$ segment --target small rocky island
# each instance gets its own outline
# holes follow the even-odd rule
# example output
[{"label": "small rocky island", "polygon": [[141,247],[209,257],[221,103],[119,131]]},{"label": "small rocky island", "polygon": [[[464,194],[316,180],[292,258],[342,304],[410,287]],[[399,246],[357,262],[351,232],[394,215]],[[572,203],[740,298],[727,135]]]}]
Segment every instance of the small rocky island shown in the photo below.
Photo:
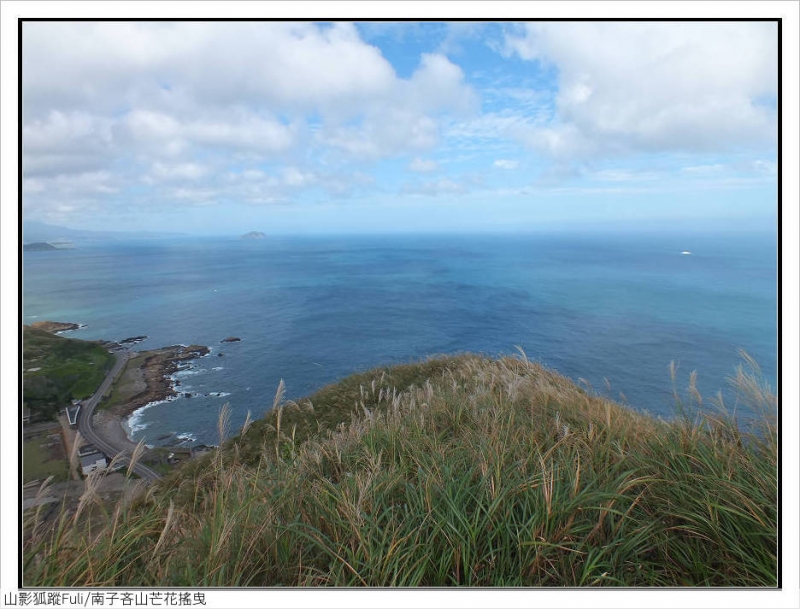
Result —
[{"label": "small rocky island", "polygon": [[263,239],[266,237],[265,233],[257,231],[251,231],[241,236],[241,239]]},{"label": "small rocky island", "polygon": [[36,242],[36,243],[23,244],[23,251],[54,251],[60,249],[46,242]]},{"label": "small rocky island", "polygon": [[227,343],[240,342],[241,338],[233,336],[231,336],[219,341],[222,343]]},{"label": "small rocky island", "polygon": [[42,330],[49,333],[56,334],[67,331],[81,329],[85,325],[67,322],[44,321],[40,321],[30,324],[32,328]]}]

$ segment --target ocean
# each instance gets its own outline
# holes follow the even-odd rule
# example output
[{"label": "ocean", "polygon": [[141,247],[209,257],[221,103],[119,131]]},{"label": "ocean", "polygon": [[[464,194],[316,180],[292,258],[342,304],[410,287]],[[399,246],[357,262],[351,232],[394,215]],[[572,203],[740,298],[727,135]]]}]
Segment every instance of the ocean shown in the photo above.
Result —
[{"label": "ocean", "polygon": [[[218,444],[216,426],[219,410],[227,401],[232,409],[232,429],[243,424],[248,409],[256,419],[270,408],[280,379],[286,382],[286,398],[298,399],[353,372],[443,354],[471,351],[490,355],[515,354],[520,346],[530,359],[539,361],[600,393],[659,416],[672,417],[675,411],[669,367],[673,359],[678,365],[677,389],[685,396],[690,372],[696,369],[704,404],[721,389],[731,405],[736,397],[726,388],[743,349],[756,360],[774,389],[777,371],[777,247],[775,234],[689,233],[566,233],[511,235],[465,235],[269,237],[260,241],[231,238],[193,238],[89,244],[55,252],[25,252],[23,259],[23,323],[48,320],[82,323],[87,327],[64,335],[75,338],[116,340],[147,334],[137,351],[175,344],[204,344],[213,351],[176,375],[182,392],[193,395],[146,407],[129,420],[132,438],[156,445],[178,435],[188,443]],[[241,337],[241,343],[220,343],[228,336]]]}]

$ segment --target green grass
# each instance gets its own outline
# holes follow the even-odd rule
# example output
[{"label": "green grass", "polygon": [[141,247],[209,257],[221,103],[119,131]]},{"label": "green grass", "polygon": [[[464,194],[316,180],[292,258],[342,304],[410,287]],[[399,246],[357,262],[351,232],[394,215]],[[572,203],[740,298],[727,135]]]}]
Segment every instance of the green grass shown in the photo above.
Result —
[{"label": "green grass", "polygon": [[101,401],[98,407],[101,409],[111,409],[117,406],[128,403],[132,398],[138,395],[146,389],[140,368],[142,361],[143,355],[139,353],[133,355],[129,358],[120,374],[111,385],[107,392],[107,398]]},{"label": "green grass", "polygon": [[57,481],[67,480],[69,475],[68,463],[63,455],[53,458],[48,447],[42,445],[48,441],[43,436],[23,441],[23,482],[28,482],[36,480],[44,480],[51,476]]},{"label": "green grass", "polygon": [[52,419],[62,407],[70,403],[70,399],[81,399],[91,396],[100,384],[109,370],[113,367],[114,357],[100,345],[96,343],[61,337],[27,326],[23,326],[23,404],[31,409],[33,419],[40,420]]},{"label": "green grass", "polygon": [[[776,586],[777,577],[777,443],[774,425],[775,398],[754,372],[740,369],[734,379],[740,400],[762,411],[757,426],[742,430],[722,409],[701,413],[689,402],[674,421],[657,420],[581,390],[571,381],[522,358],[493,360],[467,355],[368,372],[323,389],[308,401],[284,402],[279,390],[274,410],[212,454],[192,462],[126,507],[92,512],[92,522],[72,517],[51,535],[32,535],[25,550],[25,585],[232,586]],[[220,435],[228,436],[228,411],[220,416]],[[98,501],[87,491],[86,504]]]}]

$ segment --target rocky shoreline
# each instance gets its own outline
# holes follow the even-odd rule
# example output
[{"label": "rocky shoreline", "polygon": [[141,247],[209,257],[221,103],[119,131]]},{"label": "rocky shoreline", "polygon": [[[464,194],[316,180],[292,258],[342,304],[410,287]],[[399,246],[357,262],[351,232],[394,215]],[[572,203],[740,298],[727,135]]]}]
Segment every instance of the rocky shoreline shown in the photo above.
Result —
[{"label": "rocky shoreline", "polygon": [[138,371],[144,384],[144,389],[125,402],[113,408],[113,414],[122,418],[126,418],[140,408],[152,402],[164,400],[177,395],[170,376],[177,371],[181,363],[207,355],[211,351],[208,347],[197,345],[188,346],[176,345],[151,351],[141,352],[138,356],[144,358],[139,365]]},{"label": "rocky shoreline", "polygon": [[67,331],[76,330],[86,326],[80,324],[65,322],[43,321],[33,322],[30,326],[35,329],[42,330],[49,333],[56,334]]}]

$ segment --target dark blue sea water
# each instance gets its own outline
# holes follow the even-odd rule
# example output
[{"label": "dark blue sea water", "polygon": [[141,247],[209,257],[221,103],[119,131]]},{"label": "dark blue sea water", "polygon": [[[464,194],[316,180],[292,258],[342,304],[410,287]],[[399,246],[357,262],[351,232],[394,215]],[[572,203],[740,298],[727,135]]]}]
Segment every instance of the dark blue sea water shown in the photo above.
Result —
[{"label": "dark blue sea water", "polygon": [[[620,399],[620,391],[630,405],[667,417],[673,414],[672,387],[668,367],[672,359],[679,363],[678,387],[685,389],[690,371],[698,370],[698,388],[708,398],[724,387],[739,360],[737,349],[744,349],[757,360],[774,388],[777,360],[777,275],[775,234],[589,234],[268,238],[254,241],[214,238],[85,245],[70,251],[24,253],[23,321],[52,320],[85,323],[87,328],[68,334],[74,338],[119,340],[139,334],[150,337],[135,348],[143,350],[179,343],[209,345],[213,352],[179,375],[182,390],[195,396],[152,406],[133,416],[133,436],[154,444],[167,433],[183,434],[203,443],[217,443],[216,421],[221,405],[231,403],[234,428],[242,423],[248,410],[259,417],[269,408],[281,377],[285,380],[288,398],[298,398],[353,372],[436,354],[470,351],[494,355],[514,353],[518,344],[533,358],[575,379],[584,378],[600,393]],[[220,344],[220,340],[231,335],[243,338],[240,343]]]}]

